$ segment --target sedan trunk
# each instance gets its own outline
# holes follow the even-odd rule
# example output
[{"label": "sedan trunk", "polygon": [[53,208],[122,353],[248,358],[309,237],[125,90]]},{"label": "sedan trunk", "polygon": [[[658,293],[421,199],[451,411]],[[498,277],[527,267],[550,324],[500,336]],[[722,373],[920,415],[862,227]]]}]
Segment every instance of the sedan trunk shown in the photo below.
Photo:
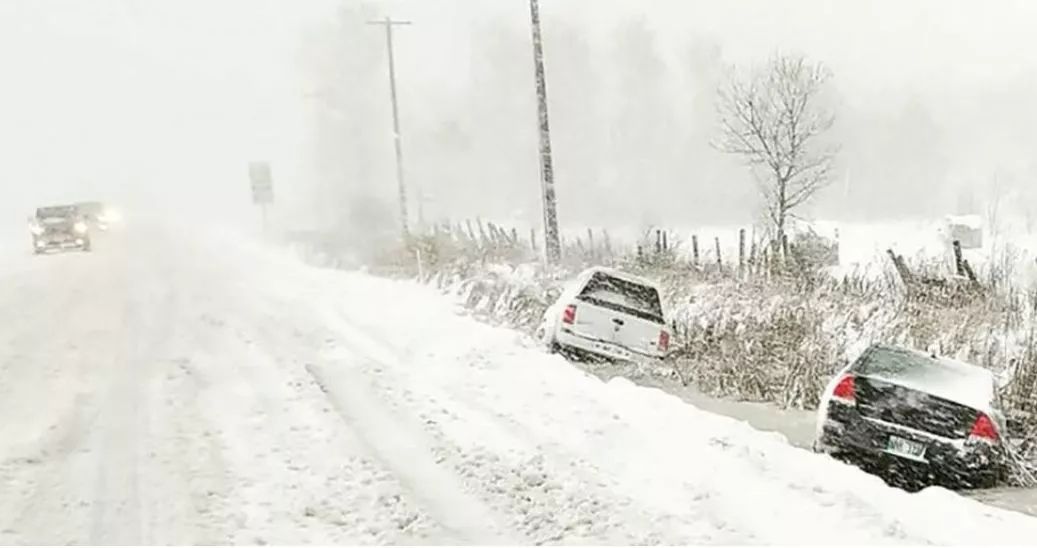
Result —
[{"label": "sedan trunk", "polygon": [[949,439],[966,439],[979,414],[977,410],[970,407],[889,382],[864,376],[858,376],[856,380],[856,397],[858,410],[864,417],[911,428]]}]

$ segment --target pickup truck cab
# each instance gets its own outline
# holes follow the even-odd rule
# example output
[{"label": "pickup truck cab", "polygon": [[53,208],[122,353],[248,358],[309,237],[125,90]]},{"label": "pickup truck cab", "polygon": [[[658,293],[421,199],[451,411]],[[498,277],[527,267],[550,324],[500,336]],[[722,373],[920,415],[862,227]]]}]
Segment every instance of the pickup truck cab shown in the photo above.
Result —
[{"label": "pickup truck cab", "polygon": [[665,357],[668,350],[671,333],[665,322],[658,286],[649,280],[610,268],[594,267],[580,273],[572,283],[568,284],[554,304],[548,308],[537,331],[538,338],[552,351],[570,355],[579,355],[601,360],[614,360],[638,362],[660,360]]}]

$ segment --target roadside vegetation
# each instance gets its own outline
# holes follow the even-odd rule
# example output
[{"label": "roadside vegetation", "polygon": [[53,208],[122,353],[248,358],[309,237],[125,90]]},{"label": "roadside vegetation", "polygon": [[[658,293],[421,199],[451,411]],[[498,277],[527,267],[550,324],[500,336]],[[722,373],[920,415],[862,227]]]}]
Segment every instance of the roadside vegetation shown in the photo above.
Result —
[{"label": "roadside vegetation", "polygon": [[[667,383],[689,385],[718,397],[770,403],[781,408],[814,409],[830,377],[872,343],[889,343],[935,352],[992,369],[1002,381],[1002,398],[1011,421],[1016,462],[1015,483],[1034,484],[1031,463],[1037,462],[1037,338],[1035,332],[1037,293],[1003,278],[1009,258],[1002,257],[983,272],[982,283],[941,270],[942,263],[875,258],[884,263],[880,273],[832,275],[819,254],[809,258],[802,251],[805,245],[792,244],[789,257],[765,262],[750,254],[741,261],[696,260],[687,251],[689,244],[651,229],[636,245],[622,246],[600,234],[566,242],[563,265],[547,268],[539,259],[534,239],[518,237],[518,232],[476,222],[438,228],[414,240],[408,250],[396,248],[365,261],[377,274],[418,279],[456,297],[475,318],[532,334],[564,283],[585,267],[606,264],[658,280],[675,335],[668,361],[641,372]],[[328,267],[340,264],[330,253],[314,253],[311,247],[306,256],[319,256]]]}]

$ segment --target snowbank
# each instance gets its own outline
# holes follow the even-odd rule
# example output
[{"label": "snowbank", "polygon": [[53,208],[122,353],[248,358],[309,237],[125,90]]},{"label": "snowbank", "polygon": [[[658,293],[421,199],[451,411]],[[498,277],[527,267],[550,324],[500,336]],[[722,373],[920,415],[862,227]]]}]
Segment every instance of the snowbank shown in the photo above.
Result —
[{"label": "snowbank", "polygon": [[605,382],[533,347],[528,338],[512,330],[489,326],[459,313],[458,306],[434,289],[411,283],[283,264],[261,269],[269,283],[306,306],[337,343],[320,363],[331,393],[355,394],[359,385],[397,417],[411,417],[400,431],[423,439],[412,459],[426,458],[431,451],[440,464],[463,478],[465,491],[488,506],[494,527],[512,527],[534,542],[873,544],[900,543],[980,544],[1028,542],[1037,535],[1037,520],[986,506],[938,488],[912,495],[885,485],[881,480],[821,455],[791,447],[782,436],[760,432],[739,421],[702,411],[658,390],[639,387],[621,378]]},{"label": "snowbank", "polygon": [[[912,495],[886,486],[881,480],[823,456],[793,448],[779,435],[761,433],[741,422],[704,412],[660,391],[639,387],[621,378],[606,383],[580,371],[558,357],[544,355],[513,331],[487,326],[457,314],[454,305],[429,288],[356,275],[322,285],[322,293],[335,293],[350,304],[349,318],[329,327],[364,332],[366,359],[377,360],[383,395],[404,409],[434,422],[426,428],[436,439],[456,445],[454,465],[486,499],[505,509],[511,499],[495,466],[522,467],[530,477],[520,495],[547,506],[560,504],[553,491],[568,493],[575,505],[549,523],[551,541],[567,542],[580,537],[628,542],[843,544],[912,543],[1026,543],[1037,534],[1037,520],[988,507],[939,488]],[[525,531],[540,541],[542,531],[533,527]],[[371,297],[393,294],[391,302]]]}]

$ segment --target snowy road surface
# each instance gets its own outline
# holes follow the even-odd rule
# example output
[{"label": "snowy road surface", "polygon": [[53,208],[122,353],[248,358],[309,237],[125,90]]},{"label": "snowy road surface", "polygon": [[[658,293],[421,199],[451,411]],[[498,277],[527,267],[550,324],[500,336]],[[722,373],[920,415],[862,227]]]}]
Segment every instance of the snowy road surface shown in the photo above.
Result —
[{"label": "snowy road surface", "polygon": [[1037,536],[1037,520],[934,489],[912,495],[886,487],[881,481],[734,420],[698,410],[672,396],[617,380],[605,383],[535,349],[517,334],[477,323],[458,314],[449,301],[417,285],[304,266],[286,255],[222,236],[196,237],[186,231],[137,228],[98,244],[96,253],[31,258],[15,245],[0,251],[0,543],[784,543],[788,544],[961,543],[1031,543]]}]

